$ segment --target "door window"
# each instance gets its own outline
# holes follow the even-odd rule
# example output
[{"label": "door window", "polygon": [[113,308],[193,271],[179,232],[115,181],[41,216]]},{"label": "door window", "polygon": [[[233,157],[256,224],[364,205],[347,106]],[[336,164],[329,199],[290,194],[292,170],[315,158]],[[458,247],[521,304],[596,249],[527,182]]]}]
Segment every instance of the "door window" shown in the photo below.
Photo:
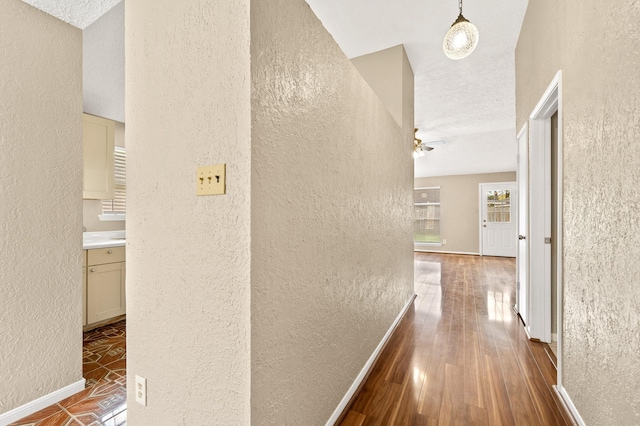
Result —
[{"label": "door window", "polygon": [[487,191],[486,194],[487,216],[487,222],[511,223],[511,205],[510,190],[497,190],[495,191]]}]

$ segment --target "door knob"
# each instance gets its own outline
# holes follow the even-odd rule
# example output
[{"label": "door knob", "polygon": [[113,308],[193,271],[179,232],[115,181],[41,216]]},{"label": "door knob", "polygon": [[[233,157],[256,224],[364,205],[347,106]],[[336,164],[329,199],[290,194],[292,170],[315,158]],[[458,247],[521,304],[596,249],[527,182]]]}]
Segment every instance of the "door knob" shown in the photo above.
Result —
[{"label": "door knob", "polygon": [[526,238],[527,237],[523,235],[519,235],[518,238],[520,240],[525,240]]}]

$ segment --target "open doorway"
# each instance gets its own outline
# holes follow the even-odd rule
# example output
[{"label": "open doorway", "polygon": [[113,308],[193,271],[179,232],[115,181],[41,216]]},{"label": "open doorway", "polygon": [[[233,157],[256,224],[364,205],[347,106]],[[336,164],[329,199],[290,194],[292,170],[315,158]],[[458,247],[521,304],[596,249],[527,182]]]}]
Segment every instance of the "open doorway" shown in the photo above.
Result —
[{"label": "open doorway", "polygon": [[561,377],[560,371],[562,356],[562,301],[562,130],[561,72],[558,72],[530,116],[528,131],[526,125],[518,136],[519,154],[528,157],[526,164],[519,163],[518,181],[520,186],[528,179],[526,193],[521,193],[521,220],[526,215],[526,220],[520,221],[518,226],[519,242],[518,275],[519,287],[526,289],[517,296],[517,309],[526,315],[523,319],[528,335],[533,339],[549,343],[554,349],[558,370],[558,385]]},{"label": "open doorway", "polygon": [[526,122],[524,126],[517,136],[518,149],[517,160],[517,185],[520,196],[517,203],[517,228],[518,236],[516,262],[516,304],[514,308],[526,328],[529,322],[528,317],[529,283],[529,250],[527,237],[528,233],[528,213],[529,187],[528,172],[529,162],[528,149],[529,151],[528,134],[529,128]]}]

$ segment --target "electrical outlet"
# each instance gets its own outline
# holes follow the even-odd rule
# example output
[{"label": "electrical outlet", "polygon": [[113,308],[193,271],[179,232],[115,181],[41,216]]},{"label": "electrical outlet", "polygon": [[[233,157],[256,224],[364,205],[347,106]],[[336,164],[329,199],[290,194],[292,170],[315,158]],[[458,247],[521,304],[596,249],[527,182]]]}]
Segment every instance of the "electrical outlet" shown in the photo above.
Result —
[{"label": "electrical outlet", "polygon": [[442,242],[443,245],[446,245],[447,244],[447,240],[445,239],[443,239]]},{"label": "electrical outlet", "polygon": [[226,193],[226,164],[219,164],[219,165],[200,167],[197,168],[196,179],[196,195],[218,195]]},{"label": "electrical outlet", "polygon": [[148,405],[147,404],[147,396],[146,398],[147,391],[147,384],[146,378],[136,375],[135,378],[135,398],[138,403],[144,406]]}]

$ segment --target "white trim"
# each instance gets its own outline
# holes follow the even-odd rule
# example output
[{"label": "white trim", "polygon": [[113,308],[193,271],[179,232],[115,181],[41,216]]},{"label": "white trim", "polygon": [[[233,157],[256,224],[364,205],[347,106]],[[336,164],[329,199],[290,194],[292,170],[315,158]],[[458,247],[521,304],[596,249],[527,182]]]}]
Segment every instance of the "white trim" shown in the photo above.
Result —
[{"label": "white trim", "polygon": [[572,416],[574,421],[580,426],[586,426],[586,424],[580,415],[578,411],[573,402],[564,388],[559,385],[554,385],[553,387],[556,392],[560,397],[562,401]]},{"label": "white trim", "polygon": [[525,323],[524,329],[525,333],[527,336],[528,340],[532,340],[532,338],[530,332],[530,326],[526,324]]},{"label": "white trim", "polygon": [[366,377],[383,348],[395,330],[398,324],[413,303],[417,295],[414,293],[399,314],[368,360],[339,404],[325,425],[332,426],[336,423]]},{"label": "white trim", "polygon": [[557,382],[558,386],[562,387],[562,363],[563,345],[562,341],[563,333],[563,296],[564,292],[563,263],[563,178],[563,98],[562,70],[561,70],[556,74],[557,84],[557,111],[558,115],[557,150],[557,190],[556,194],[557,198],[557,218],[556,227],[557,231],[556,256],[557,271],[556,280],[557,285],[556,304],[556,330],[557,334],[556,338],[557,344]]},{"label": "white trim", "polygon": [[518,193],[518,200],[516,210],[517,229],[518,237],[521,235],[525,237],[523,241],[518,238],[516,254],[516,307],[522,321],[526,325],[529,321],[529,268],[529,244],[530,238],[527,239],[528,233],[528,215],[529,187],[529,127],[527,120],[516,137],[517,150],[517,163],[516,178]]},{"label": "white trim", "polygon": [[126,214],[124,213],[106,213],[108,214],[104,214],[98,215],[100,221],[126,221]]},{"label": "white trim", "polygon": [[[551,151],[550,128],[551,116],[558,111],[558,149],[561,154],[562,137],[561,118],[561,89],[562,71],[558,71],[536,106],[530,116],[530,132],[529,149],[530,153],[529,182],[530,193],[529,212],[529,257],[530,261],[529,278],[529,323],[531,327],[530,331],[533,337],[545,342],[551,342],[551,245],[544,243],[544,239],[551,236],[551,194],[548,190],[551,185]],[[562,270],[562,245],[561,241],[562,227],[557,229],[558,239],[555,243],[558,250],[558,271]],[[558,294],[561,294],[562,284],[560,271],[558,273]],[[562,310],[558,308],[558,324],[562,324],[561,319]],[[561,168],[558,172],[559,187],[562,181]],[[544,219],[541,221],[531,221],[535,217]],[[562,201],[557,204],[560,212]],[[556,223],[561,226],[561,218]],[[558,376],[562,376],[559,367]],[[562,160],[559,154],[559,165]],[[561,356],[560,345],[558,351]]]},{"label": "white trim", "polygon": [[441,243],[430,243],[414,242],[414,248],[416,247],[420,248],[421,247],[426,247],[424,248],[431,247],[441,247],[444,245]]},{"label": "white trim", "polygon": [[77,393],[85,389],[85,380],[84,378],[67,386],[30,402],[0,415],[0,426],[6,426],[21,419],[45,408]]},{"label": "white trim", "polygon": [[560,69],[556,74],[548,87],[531,114],[530,115],[530,119],[532,120],[551,117],[559,107],[558,93],[562,77],[562,72]]},{"label": "white trim", "polygon": [[474,252],[468,252],[450,251],[430,250],[426,249],[422,250],[419,250],[414,248],[414,252],[422,252],[447,254],[468,255],[480,256],[480,253]]}]

